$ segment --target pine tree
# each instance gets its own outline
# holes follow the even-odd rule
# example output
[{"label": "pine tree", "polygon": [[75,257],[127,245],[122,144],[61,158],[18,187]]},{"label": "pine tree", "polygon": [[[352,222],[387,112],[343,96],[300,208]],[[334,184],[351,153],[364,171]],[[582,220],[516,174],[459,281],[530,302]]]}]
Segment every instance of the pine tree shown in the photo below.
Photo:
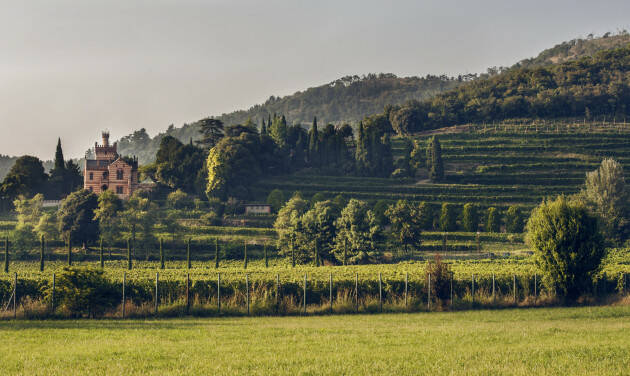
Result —
[{"label": "pine tree", "polygon": [[279,118],[275,117],[273,122],[270,127],[270,134],[273,139],[278,147],[283,148],[286,146],[287,138],[287,124],[286,119],[284,115]]},{"label": "pine tree", "polygon": [[40,272],[43,272],[44,270],[44,262],[45,244],[45,239],[44,235],[42,235],[40,240],[41,244],[40,255]]}]

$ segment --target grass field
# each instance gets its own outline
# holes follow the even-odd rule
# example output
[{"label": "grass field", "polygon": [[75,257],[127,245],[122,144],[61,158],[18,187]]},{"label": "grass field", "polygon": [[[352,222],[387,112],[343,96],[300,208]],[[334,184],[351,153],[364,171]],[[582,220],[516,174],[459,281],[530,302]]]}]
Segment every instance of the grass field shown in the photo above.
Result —
[{"label": "grass field", "polygon": [[82,374],[225,374],[281,374],[378,375],[439,374],[511,374],[614,375],[627,374],[630,366],[630,306],[563,308],[406,314],[325,316],[315,317],[281,317],[189,319],[119,321],[114,320],[88,321],[26,321],[0,322],[0,362],[3,374],[55,375]]}]

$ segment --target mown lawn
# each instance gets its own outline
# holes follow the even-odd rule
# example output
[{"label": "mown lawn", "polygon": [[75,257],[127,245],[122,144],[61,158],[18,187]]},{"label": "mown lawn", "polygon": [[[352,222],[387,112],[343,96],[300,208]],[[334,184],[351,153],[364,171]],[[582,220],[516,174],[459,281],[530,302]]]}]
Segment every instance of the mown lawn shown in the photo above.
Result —
[{"label": "mown lawn", "polygon": [[187,319],[119,321],[36,321],[0,322],[0,365],[2,375],[13,374],[71,375],[78,374],[225,374],[291,374],[352,374],[356,375],[373,374],[401,375],[414,374],[516,374],[528,375],[625,374],[630,373],[630,306],[612,307],[564,308],[379,315]]}]

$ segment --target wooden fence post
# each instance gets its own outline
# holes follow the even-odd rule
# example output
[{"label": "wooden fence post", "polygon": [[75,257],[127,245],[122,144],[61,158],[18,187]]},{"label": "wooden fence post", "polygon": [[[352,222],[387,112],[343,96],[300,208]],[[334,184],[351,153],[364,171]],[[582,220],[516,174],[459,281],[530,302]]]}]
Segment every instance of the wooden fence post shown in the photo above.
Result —
[{"label": "wooden fence post", "polygon": [[380,271],[379,274],[379,311],[382,312],[382,275]]},{"label": "wooden fence post", "polygon": [[493,272],[492,277],[492,299],[494,303],[495,301],[495,275]]},{"label": "wooden fence post", "polygon": [[187,241],[187,254],[186,252],[187,260],[187,269],[191,269],[191,252],[190,248],[191,244],[191,238],[188,238]]},{"label": "wooden fence post", "polygon": [[158,288],[159,284],[159,272],[156,272],[155,281],[155,306],[154,308],[155,314],[156,316],[158,312],[159,300],[159,292]]},{"label": "wooden fence post", "polygon": [[41,241],[40,260],[40,272],[43,272],[44,270],[44,263],[45,245],[45,237],[43,234],[41,237]]},{"label": "wooden fence post", "polygon": [[13,309],[14,319],[16,319],[17,315],[17,285],[18,281],[17,272],[14,272],[14,282],[13,301]]},{"label": "wooden fence post", "polygon": [[453,286],[454,274],[452,271],[450,274],[451,278],[450,279],[450,304],[452,307],[453,303]]},{"label": "wooden fence post", "polygon": [[304,274],[303,293],[303,314],[306,314],[307,296],[307,273]]},{"label": "wooden fence post", "polygon": [[475,283],[474,274],[472,274],[471,282],[472,286],[471,296],[472,302],[473,306],[474,304],[474,299],[475,287]]},{"label": "wooden fence post", "polygon": [[330,310],[331,315],[333,312],[333,280],[332,273],[330,273],[329,276],[330,283],[329,290]]},{"label": "wooden fence post", "polygon": [[513,275],[513,300],[515,305],[517,301],[516,290],[516,277],[514,273]]},{"label": "wooden fence post", "polygon": [[279,311],[279,305],[280,299],[279,301],[280,284],[279,279],[279,275],[277,272],[276,277],[276,297],[275,295],[276,301],[276,313],[280,312]]},{"label": "wooden fence post", "polygon": [[54,305],[55,303],[55,292],[56,276],[54,272],[52,275],[52,284],[51,303],[51,310],[54,314],[55,307]]},{"label": "wooden fence post", "polygon": [[250,305],[249,286],[248,275],[246,272],[245,276],[246,284],[246,299],[247,311],[247,315],[250,315]]},{"label": "wooden fence post", "polygon": [[186,278],[186,314],[189,314],[190,312],[190,280],[189,273],[187,273]]},{"label": "wooden fence post", "polygon": [[428,276],[428,280],[427,295],[427,308],[430,312],[431,293],[431,275],[429,272]]},{"label": "wooden fence post", "polygon": [[358,288],[358,273],[355,273],[355,310],[358,314],[359,303],[358,302],[358,297],[359,293]]},{"label": "wooden fence post", "polygon": [[126,272],[123,272],[122,291],[122,317],[124,320],[125,316],[125,309],[126,299],[125,292],[126,276]]},{"label": "wooden fence post", "polygon": [[534,277],[534,304],[536,304],[537,300],[537,275],[535,272]]},{"label": "wooden fence post", "polygon": [[407,307],[407,296],[409,289],[409,272],[405,272],[405,307]]},{"label": "wooden fence post", "polygon": [[217,305],[218,313],[220,313],[221,309],[221,297],[220,293],[221,279],[221,274],[219,271],[217,278]]}]

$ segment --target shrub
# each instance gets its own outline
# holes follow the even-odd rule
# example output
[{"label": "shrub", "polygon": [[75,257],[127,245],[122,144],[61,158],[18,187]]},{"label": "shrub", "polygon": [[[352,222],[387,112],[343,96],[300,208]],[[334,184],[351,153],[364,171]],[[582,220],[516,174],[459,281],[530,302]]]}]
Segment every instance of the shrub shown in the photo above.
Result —
[{"label": "shrub", "polygon": [[170,208],[177,209],[191,209],[194,205],[194,201],[190,197],[190,196],[178,188],[176,191],[172,192],[167,196],[167,201]]},{"label": "shrub", "polygon": [[425,273],[427,277],[431,275],[431,296],[443,301],[450,299],[450,285],[451,273],[448,264],[442,262],[440,254],[436,254],[433,262],[429,261],[427,264]]},{"label": "shrub", "polygon": [[605,252],[597,218],[589,213],[585,206],[579,203],[567,201],[564,196],[560,196],[556,200],[544,202],[534,209],[527,223],[527,241],[534,250],[537,264],[544,273],[545,283],[551,288],[555,288],[557,294],[571,300],[576,299],[591,286],[593,277],[598,271]]},{"label": "shrub", "polygon": [[[55,294],[55,301],[61,308],[66,310],[77,317],[87,314],[90,317],[100,316],[106,311],[115,307],[120,301],[121,297],[120,293],[114,284],[105,277],[103,271],[98,269],[67,267],[57,276]],[[52,289],[47,290],[48,299],[51,299]]]}]

